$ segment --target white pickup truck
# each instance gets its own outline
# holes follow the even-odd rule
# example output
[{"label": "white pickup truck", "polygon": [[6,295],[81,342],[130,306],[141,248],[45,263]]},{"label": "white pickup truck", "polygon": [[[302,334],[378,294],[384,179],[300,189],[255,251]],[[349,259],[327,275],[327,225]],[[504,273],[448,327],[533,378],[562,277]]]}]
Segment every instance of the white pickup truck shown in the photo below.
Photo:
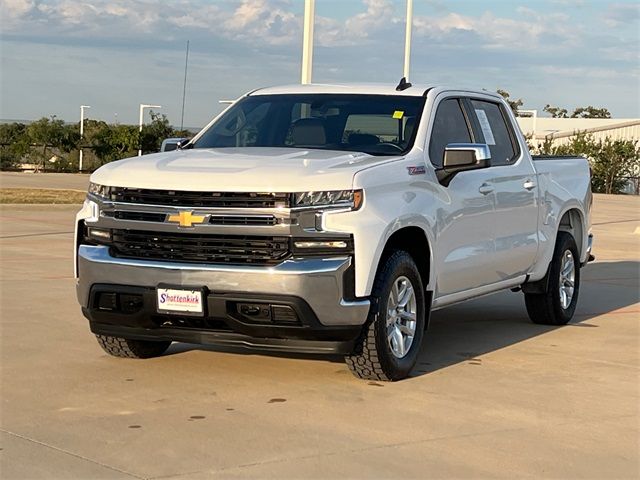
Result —
[{"label": "white pickup truck", "polygon": [[299,85],[255,90],[242,97],[178,150],[122,160],[105,165],[92,174],[88,195],[76,223],[76,257],[77,294],[82,310],[101,346],[112,356],[146,358],[161,355],[173,341],[249,347],[267,350],[343,354],[354,375],[365,379],[396,380],[406,377],[416,362],[431,311],[505,289],[524,292],[527,311],[533,322],[557,325],[568,323],[575,311],[580,284],[580,270],[592,257],[590,169],[585,158],[556,157],[532,158],[510,108],[499,96],[483,91],[422,86],[402,82],[397,86],[345,85]]}]

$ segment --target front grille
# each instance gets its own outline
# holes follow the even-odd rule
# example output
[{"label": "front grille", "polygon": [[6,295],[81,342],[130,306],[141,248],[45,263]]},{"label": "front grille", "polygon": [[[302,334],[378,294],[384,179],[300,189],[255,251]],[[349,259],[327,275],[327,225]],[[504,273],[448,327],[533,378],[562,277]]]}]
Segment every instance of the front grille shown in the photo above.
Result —
[{"label": "front grille", "polygon": [[125,211],[106,211],[102,213],[108,217],[123,220],[139,221],[152,222],[163,222],[166,220],[167,214],[165,213],[141,212]]},{"label": "front grille", "polygon": [[[238,215],[211,215],[208,222],[210,225],[227,226],[273,226],[279,223],[278,219],[272,215],[256,215],[252,216]],[[148,222],[153,222],[162,223],[166,221],[167,213],[144,212],[128,211],[104,211],[103,215],[114,219],[135,221]]]},{"label": "front grille", "polygon": [[271,265],[279,263],[291,255],[290,242],[289,237],[257,236],[206,235],[201,234],[158,232],[131,230],[112,230],[112,254],[117,257],[139,259],[148,259],[185,262],[246,264],[259,265]]},{"label": "front grille", "polygon": [[272,226],[278,224],[278,221],[276,217],[268,215],[264,216],[262,215],[250,216],[228,215],[211,215],[209,222],[212,225],[243,226]]},{"label": "front grille", "polygon": [[109,199],[115,202],[169,206],[228,208],[262,208],[289,207],[291,203],[291,195],[286,193],[254,193],[232,192],[200,192],[144,189],[120,187],[110,187]]}]

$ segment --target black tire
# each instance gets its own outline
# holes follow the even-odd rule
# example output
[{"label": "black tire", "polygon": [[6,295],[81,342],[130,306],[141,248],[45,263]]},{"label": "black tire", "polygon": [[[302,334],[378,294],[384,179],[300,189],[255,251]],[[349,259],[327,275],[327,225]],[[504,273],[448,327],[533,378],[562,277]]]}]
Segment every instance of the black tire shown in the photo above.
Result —
[{"label": "black tire", "polygon": [[170,345],[171,341],[146,341],[129,339],[105,335],[95,335],[98,342],[105,352],[115,357],[143,359],[156,357],[162,355]]},{"label": "black tire", "polygon": [[[559,232],[557,238],[553,256],[549,267],[547,292],[541,294],[525,293],[525,302],[529,318],[535,323],[549,325],[563,325],[568,323],[574,315],[577,303],[580,285],[580,258],[574,238],[567,232]],[[572,297],[568,306],[564,309],[561,302],[560,287],[560,272],[562,265],[562,259],[567,251],[571,252],[574,262],[575,270],[574,289]]]},{"label": "black tire", "polygon": [[[383,381],[396,381],[406,378],[417,361],[425,329],[425,294],[421,278],[416,265],[411,256],[403,251],[393,251],[383,262],[376,276],[372,292],[372,304],[367,322],[352,354],[345,357],[346,363],[353,374],[357,377],[363,379]],[[387,337],[387,306],[391,290],[395,281],[402,276],[406,277],[412,283],[416,300],[416,326],[412,344],[403,358],[397,358],[392,352]]]}]

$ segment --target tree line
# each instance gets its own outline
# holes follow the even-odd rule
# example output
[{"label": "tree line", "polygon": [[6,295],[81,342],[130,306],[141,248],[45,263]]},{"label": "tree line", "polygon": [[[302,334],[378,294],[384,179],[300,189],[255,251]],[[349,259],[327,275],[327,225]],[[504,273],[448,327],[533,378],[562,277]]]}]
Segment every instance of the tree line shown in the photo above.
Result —
[{"label": "tree line", "polygon": [[144,125],[140,133],[138,125],[110,124],[100,120],[84,119],[84,137],[80,138],[80,123],[68,124],[54,116],[42,118],[29,124],[16,122],[0,124],[0,169],[5,170],[17,169],[21,164],[32,164],[38,171],[77,172],[79,168],[79,149],[83,148],[83,170],[92,171],[105,163],[136,155],[139,148],[145,153],[158,152],[164,138],[192,136],[189,131],[173,129],[166,115],[150,111],[151,122]]}]

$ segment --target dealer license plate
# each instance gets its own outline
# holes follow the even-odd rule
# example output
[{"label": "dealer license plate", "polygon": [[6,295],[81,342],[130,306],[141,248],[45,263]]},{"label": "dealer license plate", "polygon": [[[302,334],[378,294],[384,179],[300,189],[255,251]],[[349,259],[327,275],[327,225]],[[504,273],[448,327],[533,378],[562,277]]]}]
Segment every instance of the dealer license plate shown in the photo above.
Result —
[{"label": "dealer license plate", "polygon": [[201,290],[169,288],[157,287],[157,308],[159,313],[198,315],[204,315],[203,304],[203,294]]}]

